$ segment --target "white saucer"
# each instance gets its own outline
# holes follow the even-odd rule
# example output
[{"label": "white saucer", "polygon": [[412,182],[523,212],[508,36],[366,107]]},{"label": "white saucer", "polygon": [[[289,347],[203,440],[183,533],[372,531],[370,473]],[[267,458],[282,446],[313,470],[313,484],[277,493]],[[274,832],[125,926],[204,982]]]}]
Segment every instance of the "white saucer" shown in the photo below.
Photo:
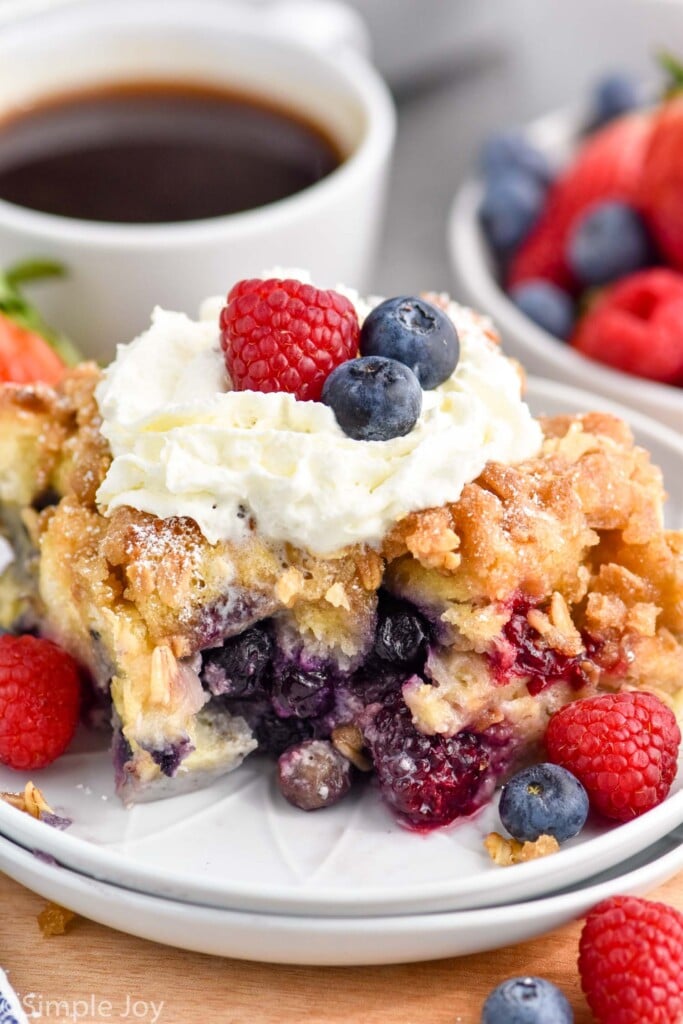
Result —
[{"label": "white saucer", "polygon": [[[0,833],[27,848],[43,850],[68,867],[95,878],[166,899],[242,911],[327,917],[412,914],[498,905],[541,896],[613,866],[649,846],[683,822],[683,771],[665,802],[637,820],[621,826],[591,825],[554,856],[505,869],[493,865],[483,847],[484,834],[499,826],[495,801],[473,818],[423,837],[400,828],[370,786],[327,811],[307,815],[289,806],[277,792],[272,765],[254,757],[208,790],[125,810],[113,794],[113,774],[108,754],[91,735],[60,761],[34,778],[55,810],[73,819],[73,826],[63,834],[0,802]],[[590,395],[547,382],[531,381],[529,396],[535,410],[550,413],[608,407],[623,413],[664,471],[671,497],[670,523],[683,522],[683,477],[680,472],[683,443],[668,429]],[[24,775],[0,768],[0,790],[18,790],[26,780]]]},{"label": "white saucer", "polygon": [[493,908],[447,913],[387,917],[335,918],[256,914],[209,908],[147,896],[99,882],[44,861],[10,841],[0,839],[0,868],[9,876],[48,899],[53,900],[92,920],[136,936],[198,952],[241,959],[292,964],[343,966],[398,963],[467,955],[521,942],[561,926],[578,917],[601,900],[617,893],[644,894],[683,869],[683,836],[680,829],[621,865],[573,890],[534,901]]}]

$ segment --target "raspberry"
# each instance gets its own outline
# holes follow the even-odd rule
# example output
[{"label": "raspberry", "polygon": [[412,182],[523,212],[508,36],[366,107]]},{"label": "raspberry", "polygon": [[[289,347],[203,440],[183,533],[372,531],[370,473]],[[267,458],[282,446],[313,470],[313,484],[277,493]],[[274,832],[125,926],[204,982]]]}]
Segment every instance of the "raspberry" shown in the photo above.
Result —
[{"label": "raspberry", "polygon": [[47,766],[65,751],[72,739],[78,723],[80,706],[80,682],[78,666],[71,656],[50,641],[29,636],[2,635],[0,639],[0,762],[18,770],[33,770]]},{"label": "raspberry", "polygon": [[662,267],[629,275],[603,293],[580,321],[570,341],[571,345],[586,356],[631,374],[669,384],[683,384],[683,274]]},{"label": "raspberry", "polygon": [[624,692],[580,700],[562,708],[551,718],[546,735],[546,744],[550,760],[566,768],[581,781],[588,793],[591,806],[608,818],[620,821],[630,820],[661,803],[667,795],[676,774],[681,733],[673,713],[653,694],[642,692]]},{"label": "raspberry", "polygon": [[324,291],[296,280],[252,279],[238,282],[231,290],[220,317],[221,345],[234,389],[267,392],[287,392],[302,400],[320,400],[323,385],[332,370],[357,354],[360,330],[357,314],[351,302],[335,291]]},{"label": "raspberry", "polygon": [[602,901],[588,914],[581,936],[579,948],[579,968],[583,989],[589,1005],[599,1024],[678,1024],[683,1018],[683,914],[664,904],[630,896],[617,896]]}]

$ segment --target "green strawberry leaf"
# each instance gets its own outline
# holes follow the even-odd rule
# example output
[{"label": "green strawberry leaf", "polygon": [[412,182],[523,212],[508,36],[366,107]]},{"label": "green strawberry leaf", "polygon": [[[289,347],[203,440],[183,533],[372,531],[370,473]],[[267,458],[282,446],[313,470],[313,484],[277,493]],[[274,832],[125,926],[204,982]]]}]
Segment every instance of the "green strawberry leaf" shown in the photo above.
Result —
[{"label": "green strawberry leaf", "polygon": [[51,328],[44,320],[37,308],[25,298],[21,290],[22,285],[53,278],[63,277],[66,272],[62,264],[46,259],[33,259],[19,263],[0,273],[0,311],[19,325],[42,336],[66,364],[71,366],[81,361],[81,356],[77,348],[66,335]]},{"label": "green strawberry leaf", "polygon": [[677,57],[666,51],[659,53],[658,60],[660,65],[665,73],[667,79],[665,90],[665,98],[671,98],[676,96],[683,92],[683,63]]}]

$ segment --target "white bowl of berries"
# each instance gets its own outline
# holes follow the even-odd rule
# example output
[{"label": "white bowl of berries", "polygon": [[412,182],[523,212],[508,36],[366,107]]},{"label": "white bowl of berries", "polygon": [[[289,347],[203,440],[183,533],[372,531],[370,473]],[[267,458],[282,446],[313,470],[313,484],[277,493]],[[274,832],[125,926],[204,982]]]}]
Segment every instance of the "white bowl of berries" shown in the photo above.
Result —
[{"label": "white bowl of berries", "polygon": [[519,356],[529,371],[583,386],[638,409],[681,431],[683,425],[683,158],[683,100],[676,96],[639,110],[645,90],[623,76],[611,76],[600,83],[591,104],[555,112],[521,131],[508,131],[488,141],[481,154],[481,176],[465,183],[455,198],[449,220],[449,245],[454,273],[469,302],[489,312],[501,330],[509,353]]}]

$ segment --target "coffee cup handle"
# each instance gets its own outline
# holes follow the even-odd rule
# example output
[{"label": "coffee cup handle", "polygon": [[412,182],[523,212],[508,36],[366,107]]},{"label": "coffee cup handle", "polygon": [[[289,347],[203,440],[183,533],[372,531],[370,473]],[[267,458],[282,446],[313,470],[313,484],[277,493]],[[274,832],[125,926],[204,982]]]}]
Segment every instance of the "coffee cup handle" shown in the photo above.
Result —
[{"label": "coffee cup handle", "polygon": [[269,19],[271,28],[323,52],[333,53],[342,48],[349,49],[367,58],[371,57],[371,44],[369,32],[362,17],[338,0],[278,0],[269,9]]}]

